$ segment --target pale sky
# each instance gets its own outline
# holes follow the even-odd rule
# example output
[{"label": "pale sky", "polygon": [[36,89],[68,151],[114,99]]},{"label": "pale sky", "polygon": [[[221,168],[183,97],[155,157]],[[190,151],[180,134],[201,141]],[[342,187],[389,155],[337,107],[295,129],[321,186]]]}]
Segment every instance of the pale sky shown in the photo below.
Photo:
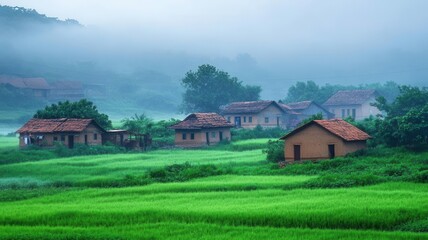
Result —
[{"label": "pale sky", "polygon": [[183,48],[191,47],[217,51],[233,54],[241,52],[252,52],[255,56],[263,53],[286,54],[299,50],[302,46],[308,48],[336,48],[343,49],[385,46],[392,45],[393,48],[405,48],[406,41],[413,45],[424,41],[428,31],[426,27],[428,20],[428,1],[422,0],[312,0],[219,0],[212,1],[202,0],[123,0],[119,1],[109,0],[0,0],[3,5],[14,5],[35,9],[40,13],[62,19],[73,18],[87,26],[105,29],[118,33],[132,33],[133,37],[153,38],[161,42],[169,42],[171,49],[173,41]]},{"label": "pale sky", "polygon": [[[61,19],[73,18],[90,29],[95,43],[102,42],[95,38],[109,39],[110,49],[128,46],[131,52],[141,47],[148,49],[200,55],[200,56],[233,58],[242,53],[248,53],[264,68],[272,71],[283,70],[304,80],[308,76],[323,76],[327,77],[338,74],[350,75],[363,74],[374,72],[412,71],[428,64],[428,0],[228,0],[103,0],[0,0],[0,4],[36,9],[40,13]],[[403,82],[412,76],[402,76]],[[425,78],[424,74],[418,81]],[[388,74],[383,79],[388,80]],[[278,75],[285,75],[281,71]]]}]

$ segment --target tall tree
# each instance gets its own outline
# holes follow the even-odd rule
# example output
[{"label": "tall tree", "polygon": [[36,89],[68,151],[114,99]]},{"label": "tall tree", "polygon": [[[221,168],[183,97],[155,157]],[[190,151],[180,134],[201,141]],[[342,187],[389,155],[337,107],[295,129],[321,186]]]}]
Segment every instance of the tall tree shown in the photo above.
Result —
[{"label": "tall tree", "polygon": [[185,77],[182,79],[181,83],[186,90],[183,96],[183,102],[181,108],[183,113],[198,112],[218,112],[221,105],[224,105],[234,101],[249,101],[258,100],[261,90],[260,86],[255,86],[243,85],[236,77],[232,77],[226,72],[218,70],[213,66],[208,64],[199,66],[196,72],[191,71],[187,72]]},{"label": "tall tree", "polygon": [[112,123],[106,114],[99,113],[97,108],[92,102],[85,99],[81,100],[76,102],[71,102],[67,101],[63,102],[59,102],[58,104],[52,104],[51,106],[47,106],[42,110],[38,110],[34,116],[34,118],[46,119],[61,118],[71,118],[92,119],[96,121],[100,126],[106,129],[112,129]]},{"label": "tall tree", "polygon": [[428,89],[408,86],[404,86],[400,87],[400,94],[392,103],[388,103],[384,97],[379,97],[375,106],[386,113],[386,117],[383,119],[377,120],[376,125],[379,137],[381,137],[386,144],[390,146],[405,146],[411,148],[422,148],[428,146]]}]

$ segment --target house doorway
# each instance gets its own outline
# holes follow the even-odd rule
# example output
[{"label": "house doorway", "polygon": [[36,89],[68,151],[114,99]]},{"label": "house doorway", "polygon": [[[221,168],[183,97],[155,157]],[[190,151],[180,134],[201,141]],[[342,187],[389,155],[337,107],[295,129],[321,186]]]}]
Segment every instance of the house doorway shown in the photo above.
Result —
[{"label": "house doorway", "polygon": [[69,149],[74,148],[74,135],[68,135],[68,147],[71,148]]},{"label": "house doorway", "polygon": [[206,141],[207,145],[210,145],[209,134],[209,132],[206,132]]},{"label": "house doorway", "polygon": [[221,130],[219,133],[219,140],[222,141],[223,139],[223,133]]},{"label": "house doorway", "polygon": [[241,117],[235,117],[235,127],[240,128],[241,126]]},{"label": "house doorway", "polygon": [[294,145],[294,160],[297,161],[301,160],[301,146],[299,145]]},{"label": "house doorway", "polygon": [[280,117],[277,117],[276,122],[277,120],[277,127],[281,126],[280,125]]},{"label": "house doorway", "polygon": [[88,136],[86,135],[84,135],[84,139],[85,145],[88,145]]},{"label": "house doorway", "polygon": [[329,144],[328,146],[329,154],[329,158],[331,159],[335,158],[335,145],[333,144]]}]

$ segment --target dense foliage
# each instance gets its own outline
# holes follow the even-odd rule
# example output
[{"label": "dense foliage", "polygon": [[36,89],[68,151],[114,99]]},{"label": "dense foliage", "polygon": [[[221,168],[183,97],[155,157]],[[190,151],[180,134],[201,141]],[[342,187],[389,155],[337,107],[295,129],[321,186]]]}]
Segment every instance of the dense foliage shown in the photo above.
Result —
[{"label": "dense foliage", "polygon": [[232,77],[226,72],[217,69],[216,67],[207,64],[199,66],[196,72],[191,71],[187,72],[185,77],[180,81],[185,89],[185,93],[183,95],[182,111],[186,113],[197,112],[218,112],[220,106],[236,101],[249,101],[258,100],[261,90],[260,86],[255,86],[243,85],[236,77]]},{"label": "dense foliage", "polygon": [[381,138],[383,142],[390,146],[405,146],[410,148],[419,149],[428,146],[428,89],[408,86],[400,86],[400,94],[392,103],[388,103],[386,99],[382,97],[378,98],[376,105],[378,108],[386,113],[385,119],[381,119],[376,122],[377,136]]},{"label": "dense foliage", "polygon": [[281,162],[285,160],[284,151],[284,141],[276,140],[269,140],[267,146],[267,147],[264,151],[263,149],[263,153],[266,153],[266,157],[267,161],[274,162],[274,163]]},{"label": "dense foliage", "polygon": [[373,84],[366,84],[357,86],[347,85],[349,86],[341,85],[335,85],[327,84],[323,86],[319,86],[313,81],[309,81],[305,82],[297,82],[296,84],[291,86],[288,90],[287,95],[283,101],[285,103],[311,100],[321,104],[325,102],[329,98],[339,90],[369,89],[375,89],[380,95],[385,97],[389,101],[393,101],[399,93],[398,85],[394,82],[387,82],[384,84],[377,83]]},{"label": "dense foliage", "polygon": [[235,141],[248,139],[267,138],[279,138],[283,136],[285,132],[284,129],[278,127],[268,128],[264,128],[259,125],[258,125],[253,129],[246,129],[242,128],[238,129],[234,128],[231,129],[232,140]]},{"label": "dense foliage", "polygon": [[61,118],[67,118],[94,119],[99,125],[105,129],[112,129],[112,123],[106,114],[99,113],[97,108],[92,102],[85,99],[75,102],[71,102],[67,101],[63,102],[59,102],[58,104],[52,104],[51,106],[47,106],[42,110],[38,110],[34,116],[34,118],[46,119]]}]

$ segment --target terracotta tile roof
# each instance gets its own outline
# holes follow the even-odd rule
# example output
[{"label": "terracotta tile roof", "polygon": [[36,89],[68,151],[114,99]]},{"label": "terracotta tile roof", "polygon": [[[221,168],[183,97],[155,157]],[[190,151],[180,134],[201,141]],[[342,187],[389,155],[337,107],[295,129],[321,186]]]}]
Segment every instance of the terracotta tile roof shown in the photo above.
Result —
[{"label": "terracotta tile roof", "polygon": [[225,118],[220,115],[216,113],[193,113],[188,116],[182,121],[170,127],[173,129],[200,129],[209,128],[230,127],[234,127],[234,124],[228,122]]},{"label": "terracotta tile roof", "polygon": [[342,90],[344,91],[339,91],[329,98],[323,105],[327,106],[334,105],[357,105],[362,104],[368,100],[373,96],[377,96],[377,92],[374,90]]},{"label": "terracotta tile roof", "polygon": [[284,110],[281,106],[278,105],[275,101],[263,100],[261,101],[257,101],[237,102],[233,102],[229,104],[222,107],[221,110],[222,114],[237,114],[237,113],[241,114],[246,113],[246,114],[251,113],[258,113],[270,106],[272,104],[276,105],[279,109]]},{"label": "terracotta tile roof", "polygon": [[284,111],[287,113],[297,115],[301,114],[297,112],[290,108],[287,104],[279,103],[278,104],[282,109]]},{"label": "terracotta tile roof", "polygon": [[51,88],[44,78],[24,78],[9,76],[0,76],[0,84],[9,84],[17,88],[38,89],[51,89]]},{"label": "terracotta tile roof", "polygon": [[311,125],[316,124],[321,127],[333,134],[341,138],[346,141],[363,141],[372,138],[368,134],[349,123],[343,120],[339,119],[335,119],[331,120],[314,120],[302,126],[295,129],[281,138],[281,139],[285,139],[295,134],[296,133],[301,131]]},{"label": "terracotta tile roof", "polygon": [[92,123],[104,131],[94,120],[90,119],[85,119],[61,118],[59,119],[31,119],[18,130],[17,129],[17,133],[47,133],[70,132],[81,132],[89,126]]},{"label": "terracotta tile roof", "polygon": [[307,108],[314,102],[310,101],[302,101],[300,102],[287,103],[286,105],[291,109],[294,110],[302,110]]}]

